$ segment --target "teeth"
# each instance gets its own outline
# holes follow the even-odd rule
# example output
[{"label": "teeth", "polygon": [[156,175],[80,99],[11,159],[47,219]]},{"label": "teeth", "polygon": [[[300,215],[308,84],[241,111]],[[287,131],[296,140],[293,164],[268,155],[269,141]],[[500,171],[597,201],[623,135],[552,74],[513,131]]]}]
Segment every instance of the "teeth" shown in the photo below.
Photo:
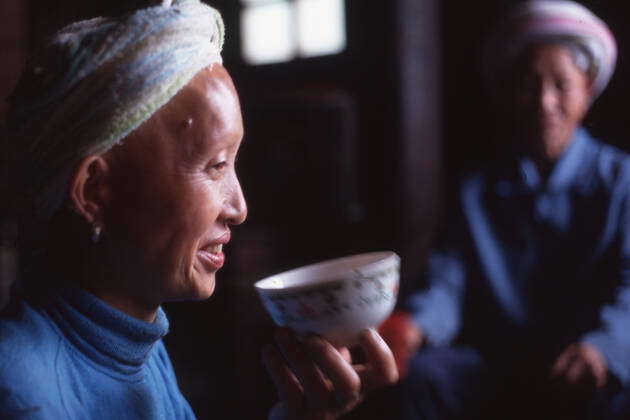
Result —
[{"label": "teeth", "polygon": [[212,245],[206,248],[207,251],[213,253],[218,253],[222,251],[223,244],[219,244],[215,245]]}]

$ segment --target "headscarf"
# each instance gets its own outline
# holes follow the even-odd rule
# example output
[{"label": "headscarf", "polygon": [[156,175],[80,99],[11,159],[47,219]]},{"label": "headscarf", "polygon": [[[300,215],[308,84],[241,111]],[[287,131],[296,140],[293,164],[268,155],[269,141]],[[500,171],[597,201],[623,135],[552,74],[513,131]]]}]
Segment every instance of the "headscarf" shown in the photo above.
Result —
[{"label": "headscarf", "polygon": [[530,0],[521,4],[509,13],[487,44],[484,57],[485,75],[489,84],[501,72],[508,68],[523,52],[530,44],[551,42],[572,43],[586,52],[591,61],[589,74],[592,78],[594,98],[600,95],[609,82],[615,68],[617,56],[617,48],[615,39],[607,25],[589,10],[580,4],[569,0]]},{"label": "headscarf", "polygon": [[77,163],[90,154],[105,152],[123,139],[164,105],[202,69],[214,63],[221,63],[221,53],[224,37],[224,26],[219,12],[197,0],[165,0],[161,4],[134,11],[116,18],[96,18],[71,24],[58,32],[30,59],[19,83],[9,100],[7,155],[9,163],[8,180],[14,192],[13,196],[44,220],[54,214],[64,201],[70,177]]}]

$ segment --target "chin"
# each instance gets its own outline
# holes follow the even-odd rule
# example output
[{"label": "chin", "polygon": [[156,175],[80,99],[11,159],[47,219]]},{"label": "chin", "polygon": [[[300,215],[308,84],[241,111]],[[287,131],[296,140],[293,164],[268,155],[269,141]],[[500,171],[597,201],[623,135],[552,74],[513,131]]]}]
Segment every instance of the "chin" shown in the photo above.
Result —
[{"label": "chin", "polygon": [[197,285],[195,292],[195,296],[190,300],[204,300],[210,298],[213,294],[215,290],[216,284],[216,275],[214,274],[206,275],[203,279],[199,279],[195,284]]},{"label": "chin", "polygon": [[215,288],[215,275],[205,275],[201,278],[190,279],[188,286],[185,290],[180,289],[178,290],[172,290],[171,296],[173,297],[167,301],[201,301],[210,298],[214,292]]},{"label": "chin", "polygon": [[568,146],[567,142],[559,141],[550,141],[548,145],[545,148],[545,158],[548,160],[555,161],[559,159],[562,155]]}]

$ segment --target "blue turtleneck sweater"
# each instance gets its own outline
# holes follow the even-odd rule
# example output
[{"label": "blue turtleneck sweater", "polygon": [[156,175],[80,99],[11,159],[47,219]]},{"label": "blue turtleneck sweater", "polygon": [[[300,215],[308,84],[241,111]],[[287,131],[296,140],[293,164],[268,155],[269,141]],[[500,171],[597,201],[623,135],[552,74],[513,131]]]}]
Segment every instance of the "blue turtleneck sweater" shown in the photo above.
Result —
[{"label": "blue turtleneck sweater", "polygon": [[169,358],[161,339],[168,332],[168,321],[160,308],[154,323],[146,323],[119,312],[86,291],[75,289],[65,291],[41,304],[20,303],[19,309],[0,319],[0,419],[134,419],[193,419],[194,414],[179,390]]}]

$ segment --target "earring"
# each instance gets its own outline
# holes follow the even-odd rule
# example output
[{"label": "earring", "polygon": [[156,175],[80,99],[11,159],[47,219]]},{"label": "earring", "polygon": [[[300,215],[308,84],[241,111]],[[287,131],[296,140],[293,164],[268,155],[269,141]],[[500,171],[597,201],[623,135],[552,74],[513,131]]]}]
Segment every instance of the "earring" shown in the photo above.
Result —
[{"label": "earring", "polygon": [[101,236],[101,232],[102,230],[100,226],[97,225],[93,227],[92,231],[92,235],[91,239],[94,244],[98,243],[100,240]]}]

